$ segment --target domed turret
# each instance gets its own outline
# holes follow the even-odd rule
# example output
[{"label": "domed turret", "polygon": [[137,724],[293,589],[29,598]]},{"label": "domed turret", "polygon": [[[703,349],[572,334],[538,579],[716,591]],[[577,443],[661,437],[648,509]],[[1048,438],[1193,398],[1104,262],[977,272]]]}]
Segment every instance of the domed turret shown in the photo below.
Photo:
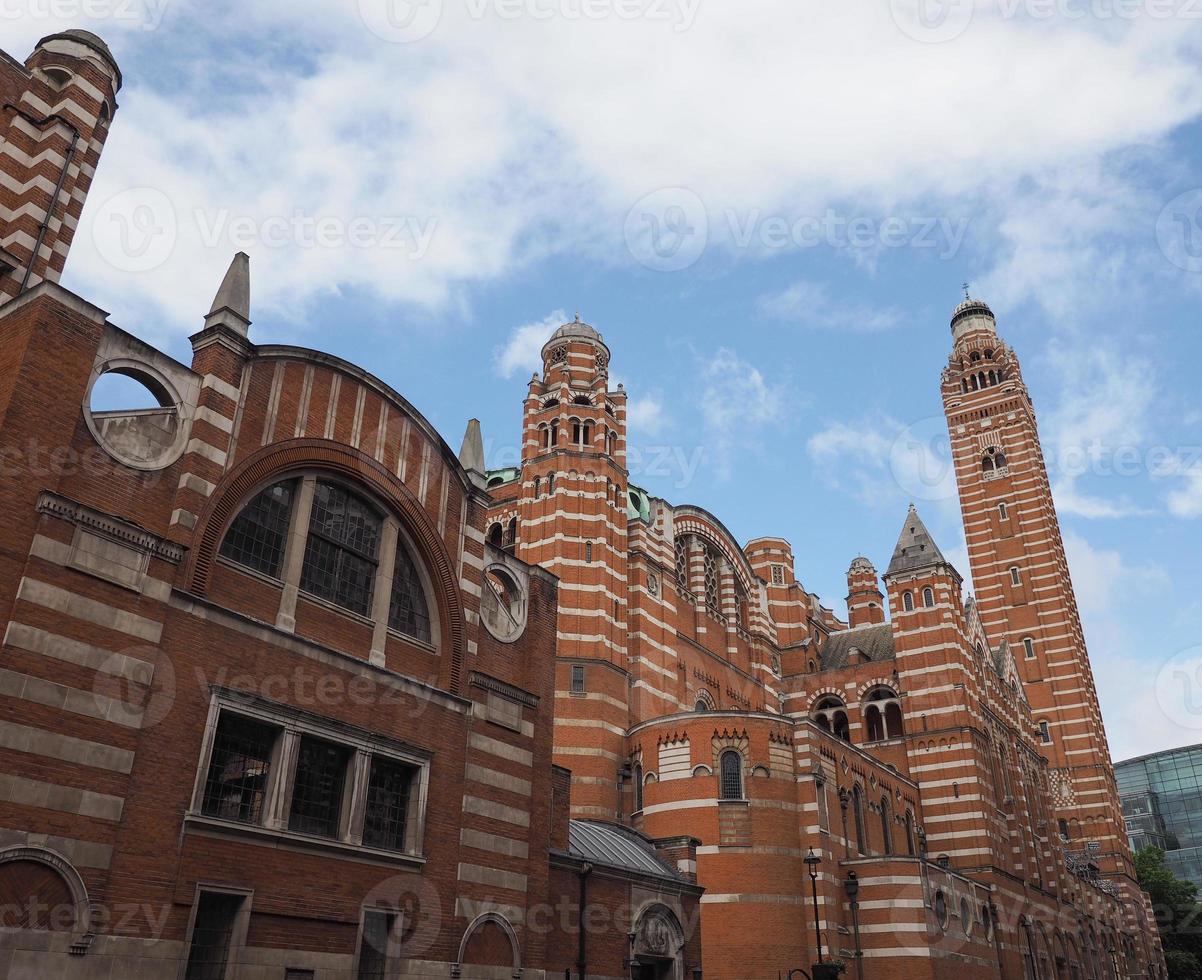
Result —
[{"label": "domed turret", "polygon": [[958,305],[953,312],[950,326],[955,342],[971,333],[982,332],[996,335],[996,318],[990,307],[982,300],[965,296],[965,300]]},{"label": "domed turret", "polygon": [[872,563],[867,557],[861,555],[853,559],[847,573],[848,589],[847,603],[849,628],[855,628],[868,625],[879,625],[885,621],[883,596],[879,587],[877,571]]}]

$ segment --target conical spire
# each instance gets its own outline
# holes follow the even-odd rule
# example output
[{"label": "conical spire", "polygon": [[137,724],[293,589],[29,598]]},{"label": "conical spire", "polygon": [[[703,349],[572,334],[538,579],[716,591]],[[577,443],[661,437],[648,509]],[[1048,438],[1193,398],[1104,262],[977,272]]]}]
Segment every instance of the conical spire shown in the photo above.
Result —
[{"label": "conical spire", "polygon": [[475,484],[482,487],[486,484],[484,451],[481,426],[479,420],[471,419],[468,423],[459,454],[459,460]]},{"label": "conical spire", "polygon": [[886,575],[893,575],[909,572],[939,564],[947,564],[946,560],[936,544],[914,506],[911,502],[906,520],[893,553]]},{"label": "conical spire", "polygon": [[205,320],[205,329],[223,325],[246,338],[251,322],[249,317],[250,297],[250,275],[249,256],[244,252],[238,252],[233,258],[217,292],[211,310]]}]

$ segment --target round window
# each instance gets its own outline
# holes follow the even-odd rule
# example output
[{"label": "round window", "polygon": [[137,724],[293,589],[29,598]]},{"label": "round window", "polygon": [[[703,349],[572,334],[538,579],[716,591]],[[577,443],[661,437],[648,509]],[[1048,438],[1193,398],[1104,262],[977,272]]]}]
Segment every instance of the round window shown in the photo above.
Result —
[{"label": "round window", "polygon": [[504,642],[512,642],[519,638],[525,628],[527,612],[526,592],[523,585],[507,567],[495,563],[485,570],[481,603],[481,617],[488,631],[495,637]]},{"label": "round window", "polygon": [[942,891],[938,891],[935,896],[934,905],[934,910],[941,928],[946,930],[948,923],[948,909],[945,895]]},{"label": "round window", "polygon": [[187,432],[181,413],[181,400],[161,375],[136,362],[112,361],[101,366],[93,375],[84,408],[85,420],[93,436],[107,452],[122,463],[136,469],[151,470],[164,468],[174,462],[182,453]]}]

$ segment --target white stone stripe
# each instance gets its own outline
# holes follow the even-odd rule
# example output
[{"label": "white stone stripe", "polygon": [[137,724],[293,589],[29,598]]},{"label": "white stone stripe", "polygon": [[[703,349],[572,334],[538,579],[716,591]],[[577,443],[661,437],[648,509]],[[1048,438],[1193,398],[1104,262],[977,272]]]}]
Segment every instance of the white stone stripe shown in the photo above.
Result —
[{"label": "white stone stripe", "polygon": [[76,594],[65,589],[23,576],[18,588],[17,595],[19,599],[54,610],[68,616],[109,629],[127,634],[151,643],[157,643],[161,636],[162,624],[149,619]]}]

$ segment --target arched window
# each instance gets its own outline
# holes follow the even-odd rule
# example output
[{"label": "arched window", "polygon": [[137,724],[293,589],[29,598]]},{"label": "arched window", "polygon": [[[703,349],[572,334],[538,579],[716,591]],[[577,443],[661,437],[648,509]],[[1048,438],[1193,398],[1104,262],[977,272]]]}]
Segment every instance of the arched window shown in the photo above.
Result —
[{"label": "arched window", "polygon": [[540,477],[536,477],[534,481],[534,495],[536,499],[542,496],[542,481]]},{"label": "arched window", "polygon": [[1036,965],[1036,960],[1031,929],[1028,921],[1024,919],[1020,922],[1021,944],[1021,951],[1027,980],[1039,980]]},{"label": "arched window", "polygon": [[644,805],[643,794],[643,781],[644,777],[642,764],[636,764],[634,768],[634,810],[637,812],[642,810]]},{"label": "arched window", "polygon": [[559,430],[558,419],[549,424],[548,430],[549,434],[548,443],[548,447],[556,447],[558,443],[558,434]]},{"label": "arched window", "polygon": [[720,760],[720,776],[721,780],[720,791],[722,799],[731,800],[743,799],[742,758],[738,751],[728,750],[722,753]]},{"label": "arched window", "polygon": [[925,587],[923,590],[923,604],[925,608],[934,608],[935,603],[933,589],[929,587]]},{"label": "arched window", "polygon": [[684,592],[689,592],[689,568],[688,551],[685,537],[677,536],[675,543],[675,553],[676,575],[678,587]]},{"label": "arched window", "polygon": [[551,428],[545,423],[539,425],[538,429],[539,435],[539,443],[542,448],[549,448],[551,444],[550,441],[550,436]]},{"label": "arched window", "polygon": [[593,545],[591,541],[585,543],[585,562],[592,562],[593,558]]},{"label": "arched window", "polygon": [[881,741],[885,738],[884,721],[879,707],[874,704],[869,704],[865,712],[865,723],[867,734],[867,742]]},{"label": "arched window", "polygon": [[419,573],[402,536],[397,543],[392,583],[389,622],[390,628],[427,643],[431,642],[430,612],[425,590]]},{"label": "arched window", "polygon": [[518,525],[516,516],[510,519],[505,529],[503,541],[503,545],[504,549],[512,553],[515,547],[516,543]]},{"label": "arched window", "polygon": [[592,403],[590,398],[586,395],[575,395],[572,400],[572,404],[580,406],[590,406]]},{"label": "arched window", "polygon": [[300,583],[302,590],[361,615],[368,615],[371,607],[381,520],[374,508],[363,499],[340,485],[319,480],[314,490],[309,529]]},{"label": "arched window", "polygon": [[296,481],[290,480],[276,484],[261,491],[246,505],[231,524],[220,549],[220,554],[229,560],[274,578],[280,578],[283,556],[287,539]]},{"label": "arched window", "polygon": [[884,852],[887,855],[892,854],[891,825],[891,810],[888,798],[882,795],[880,802],[880,815],[882,830],[882,837]]},{"label": "arched window", "polygon": [[720,612],[719,595],[718,566],[717,558],[712,549],[707,546],[703,552],[704,590],[706,606],[711,613],[716,614]]},{"label": "arched window", "polygon": [[999,519],[1004,521],[1008,519],[1008,510],[1006,502],[999,502],[998,507]]},{"label": "arched window", "polygon": [[547,491],[549,495],[554,494],[555,484],[555,474],[549,474],[547,481]]},{"label": "arched window", "polygon": [[592,442],[592,423],[586,420],[582,423],[581,430],[581,446],[591,446]]},{"label": "arched window", "polygon": [[986,454],[982,459],[982,463],[981,463],[983,472],[989,473],[994,471],[995,467],[994,460],[991,455]]},{"label": "arched window", "polygon": [[857,852],[862,855],[866,853],[865,828],[862,793],[858,783],[853,787],[852,801]]},{"label": "arched window", "polygon": [[891,739],[903,737],[904,732],[902,711],[899,703],[895,701],[886,704],[884,711],[886,737]]},{"label": "arched window", "polygon": [[844,702],[833,696],[828,696],[821,699],[813,708],[812,718],[819,727],[831,733],[836,737],[850,743],[849,725]]},{"label": "arched window", "polygon": [[1009,570],[1012,586],[1019,586],[1021,583],[1021,576],[1019,568],[1016,566],[1011,566]]},{"label": "arched window", "polygon": [[1035,657],[1034,640],[1030,637],[1024,637],[1022,642],[1023,644],[1026,659],[1034,659]]},{"label": "arched window", "polygon": [[907,853],[910,856],[915,856],[914,823],[913,811],[907,809],[905,816],[905,830]]},{"label": "arched window", "polygon": [[970,355],[970,362],[976,363],[980,361],[980,353],[974,350]]},{"label": "arched window", "polygon": [[903,608],[905,612],[913,611],[914,607],[914,601],[912,592],[907,591],[903,593],[902,598]]}]

